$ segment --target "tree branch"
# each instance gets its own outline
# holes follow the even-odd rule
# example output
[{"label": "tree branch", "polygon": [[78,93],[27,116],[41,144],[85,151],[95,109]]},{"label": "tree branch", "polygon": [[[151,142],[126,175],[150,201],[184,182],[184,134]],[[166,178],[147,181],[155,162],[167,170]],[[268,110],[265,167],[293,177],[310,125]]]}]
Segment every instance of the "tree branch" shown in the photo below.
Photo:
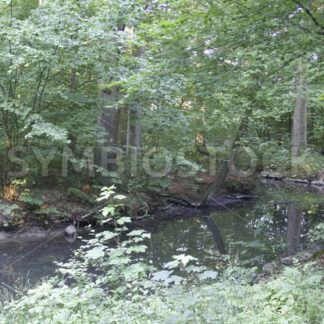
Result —
[{"label": "tree branch", "polygon": [[42,100],[42,97],[47,84],[49,80],[50,71],[50,67],[48,67],[48,69],[44,84],[43,85],[39,98],[38,105],[38,113],[40,112],[40,108]]},{"label": "tree branch", "polygon": [[310,10],[306,7],[298,0],[290,0],[292,1],[298,5],[298,6],[304,10],[304,11],[311,19],[316,26],[323,30],[323,32],[316,32],[319,34],[324,35],[324,26],[320,24],[317,20],[313,15]]},{"label": "tree branch", "polygon": [[38,97],[38,93],[43,79],[43,75],[47,68],[46,66],[45,68],[41,70],[40,63],[39,65],[40,73],[39,78],[38,85],[37,83],[36,91],[34,97],[33,106],[32,110],[34,111],[36,107]]}]

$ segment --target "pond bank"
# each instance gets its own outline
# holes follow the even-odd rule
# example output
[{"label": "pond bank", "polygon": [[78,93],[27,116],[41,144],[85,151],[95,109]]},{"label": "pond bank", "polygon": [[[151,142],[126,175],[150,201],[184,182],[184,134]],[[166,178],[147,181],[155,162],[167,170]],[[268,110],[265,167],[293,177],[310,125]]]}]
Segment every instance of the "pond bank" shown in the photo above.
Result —
[{"label": "pond bank", "polygon": [[[25,227],[21,228],[13,229],[9,231],[0,231],[0,244],[8,241],[37,240],[43,238],[47,238],[59,236],[67,236],[65,237],[74,236],[69,231],[74,225],[78,233],[85,231],[84,229],[76,219],[67,224],[67,222],[57,223],[54,228],[45,228],[38,226],[26,224]],[[187,206],[183,206],[173,203],[169,203],[167,206],[159,209],[154,213],[154,217],[142,216],[143,217],[138,216],[133,220],[132,227],[154,225],[154,222],[165,221],[184,215],[191,216],[196,214],[200,209]],[[251,202],[257,198],[255,196],[241,195],[228,195],[224,196],[220,196],[212,200],[207,208],[218,209],[223,209],[228,207],[241,206]],[[88,222],[84,222],[84,224],[88,224]],[[91,211],[86,214],[91,214]]]},{"label": "pond bank", "polygon": [[324,174],[322,175],[316,180],[311,181],[303,178],[292,178],[283,173],[278,172],[262,171],[260,174],[260,178],[266,179],[283,182],[286,183],[291,183],[297,185],[301,185],[308,186],[316,188],[321,191],[324,192]]},{"label": "pond bank", "polygon": [[[34,192],[42,198],[42,205],[33,210],[19,201],[9,202],[2,201],[0,213],[0,222],[3,226],[0,230],[0,242],[15,240],[27,240],[64,234],[64,230],[71,225],[81,228],[89,224],[96,225],[96,216],[100,211],[100,207],[94,203],[98,192],[83,191],[84,197],[72,195],[59,189],[45,189]],[[193,190],[192,186],[182,182],[174,182],[172,187],[163,194],[147,195],[136,203],[146,206],[141,213],[137,211],[142,209],[134,205],[135,198],[130,195],[122,202],[125,206],[120,213],[131,215],[136,226],[146,223],[153,226],[155,221],[167,221],[185,214],[189,216],[196,215],[199,209],[193,207],[195,203],[214,179],[202,175],[202,181],[197,181],[197,189]],[[228,178],[225,184],[225,188],[219,196],[212,199],[207,209],[222,209],[230,207],[247,205],[256,200],[255,189],[260,182],[281,184],[285,186],[302,187],[306,190],[312,188],[320,193],[324,193],[324,185],[311,184],[305,180],[287,179],[276,173],[267,172],[261,174],[261,179],[236,179]],[[231,193],[231,186],[236,180],[243,193]],[[17,209],[12,211],[12,215],[4,215],[4,211],[16,205]],[[7,226],[3,225],[9,218],[16,220]],[[181,202],[193,202],[192,206]]]}]

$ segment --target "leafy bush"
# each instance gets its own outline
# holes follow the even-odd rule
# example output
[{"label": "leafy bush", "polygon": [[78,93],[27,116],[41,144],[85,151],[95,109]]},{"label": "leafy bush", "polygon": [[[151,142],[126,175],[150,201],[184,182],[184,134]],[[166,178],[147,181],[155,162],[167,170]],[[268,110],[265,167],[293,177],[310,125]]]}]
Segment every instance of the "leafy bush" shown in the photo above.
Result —
[{"label": "leafy bush", "polygon": [[102,288],[100,280],[91,283],[80,280],[78,285],[70,286],[63,282],[52,280],[45,282],[34,289],[29,290],[28,294],[20,299],[2,305],[0,323],[67,323],[214,323],[310,323],[314,324],[322,322],[322,301],[324,297],[322,279],[324,274],[314,271],[307,266],[302,269],[292,268],[286,268],[280,277],[269,281],[251,285],[244,283],[244,276],[240,278],[221,278],[215,283],[200,286],[194,285],[174,285],[170,287],[163,287],[151,281],[141,281],[137,279],[127,283],[127,292],[117,288],[108,292]]},{"label": "leafy bush", "polygon": [[311,181],[316,179],[319,173],[324,170],[324,158],[321,154],[308,151],[306,151],[301,155],[292,159],[292,175],[300,176],[300,175]]},{"label": "leafy bush", "polygon": [[43,205],[43,203],[44,203],[42,198],[38,197],[33,194],[27,189],[25,189],[23,193],[20,195],[19,200],[20,201],[24,203],[24,205],[25,209],[32,210],[38,209],[39,207]]},{"label": "leafy bush", "polygon": [[283,147],[273,146],[273,142],[272,145],[267,145],[265,144],[260,147],[262,154],[263,152],[262,159],[262,164],[263,170],[272,171],[289,171],[291,168],[291,157],[289,148]]},{"label": "leafy bush", "polygon": [[309,239],[312,244],[316,244],[323,245],[324,243],[324,223],[321,223],[317,225],[312,229],[307,233],[308,240]]},{"label": "leafy bush", "polygon": [[21,213],[17,213],[17,210],[19,210],[19,206],[16,204],[10,204],[12,205],[5,204],[1,204],[0,207],[0,214],[2,214],[1,224],[3,227],[7,227],[11,225],[15,225],[15,224],[19,223],[23,216],[22,217]]}]

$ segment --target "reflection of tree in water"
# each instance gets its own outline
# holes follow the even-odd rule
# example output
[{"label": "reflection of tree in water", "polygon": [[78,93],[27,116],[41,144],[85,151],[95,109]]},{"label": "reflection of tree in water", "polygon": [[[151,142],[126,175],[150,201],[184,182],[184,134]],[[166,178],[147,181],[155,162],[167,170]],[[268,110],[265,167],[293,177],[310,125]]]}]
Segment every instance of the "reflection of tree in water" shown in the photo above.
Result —
[{"label": "reflection of tree in water", "polygon": [[202,210],[201,211],[201,218],[203,219],[212,235],[220,254],[226,254],[226,251],[223,239],[220,232],[217,227],[213,219],[210,214],[210,212],[204,209]]},{"label": "reflection of tree in water", "polygon": [[[225,254],[226,252],[224,243],[220,233],[210,214],[197,212],[196,216],[174,220],[166,223],[162,223],[156,230],[152,232],[151,240],[148,241],[148,249],[145,257],[149,260],[151,260],[154,266],[159,267],[164,263],[170,261],[175,254],[186,254],[191,255],[202,261],[205,265],[214,266],[218,259],[219,254]],[[217,247],[215,249],[215,242]]]},{"label": "reflection of tree in water", "polygon": [[154,265],[158,267],[165,262],[172,260],[172,256],[179,254],[189,254],[195,257],[199,258],[200,253],[205,249],[208,244],[203,234],[204,232],[200,225],[200,219],[197,217],[193,217],[189,219],[181,219],[165,223],[152,233],[151,239],[148,243],[150,248],[147,251],[146,256],[152,260]]},{"label": "reflection of tree in water", "polygon": [[252,259],[268,262],[284,255],[294,255],[301,245],[307,244],[306,234],[308,230],[324,220],[324,201],[306,202],[299,197],[291,196],[286,196],[276,193],[275,200],[267,196],[257,201],[255,205],[251,205],[220,210],[196,210],[197,214],[184,214],[182,218],[163,223],[152,234],[152,239],[149,243],[149,248],[147,252],[147,257],[152,259],[157,267],[171,260],[175,254],[189,254],[199,259],[201,263],[207,266],[213,266],[220,261],[219,255],[226,253],[233,255],[238,255],[244,260]]},{"label": "reflection of tree in water", "polygon": [[289,205],[287,214],[288,214],[287,236],[286,256],[290,256],[296,254],[299,245],[301,232],[301,225],[303,217],[303,213],[302,210],[298,209],[295,204],[290,204],[292,205]]}]

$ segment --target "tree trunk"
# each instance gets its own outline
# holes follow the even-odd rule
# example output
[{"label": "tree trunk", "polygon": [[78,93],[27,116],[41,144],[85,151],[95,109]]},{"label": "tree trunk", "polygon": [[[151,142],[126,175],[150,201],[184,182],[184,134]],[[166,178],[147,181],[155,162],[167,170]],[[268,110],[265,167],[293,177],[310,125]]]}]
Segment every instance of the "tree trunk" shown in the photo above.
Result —
[{"label": "tree trunk", "polygon": [[119,123],[120,109],[115,107],[116,102],[118,101],[119,94],[119,90],[116,86],[111,89],[105,89],[101,92],[100,96],[102,108],[102,112],[98,119],[98,123],[100,127],[104,130],[105,135],[104,136],[105,143],[99,145],[98,149],[98,156],[99,160],[98,163],[101,167],[110,169],[110,171],[115,171],[117,167],[116,166],[117,151],[119,128]]},{"label": "tree trunk", "polygon": [[126,142],[126,153],[129,154],[130,145],[131,139],[131,111],[129,107],[127,107],[127,125]]},{"label": "tree trunk", "polygon": [[221,169],[216,178],[209,188],[204,194],[199,207],[206,207],[210,202],[214,196],[218,193],[226,178],[228,174],[230,167],[231,163],[233,163],[236,154],[238,150],[241,138],[246,131],[247,130],[248,122],[249,117],[253,109],[249,109],[246,114],[242,121],[234,139],[230,152],[229,159],[224,161],[221,167]]},{"label": "tree trunk", "polygon": [[[141,153],[143,143],[142,142],[142,125],[141,121],[142,119],[141,112],[137,109],[133,112],[134,122],[133,127],[133,131],[134,137],[132,143],[130,144],[137,148],[136,149],[137,153]],[[141,58],[144,56],[145,50],[144,46],[140,46],[133,54],[135,56]]]},{"label": "tree trunk", "polygon": [[130,110],[131,121],[130,122],[130,135],[129,144],[134,147],[136,148],[137,152],[140,152],[142,148],[142,134],[141,117],[140,113],[138,110],[134,111],[135,110]]},{"label": "tree trunk", "polygon": [[106,133],[105,138],[108,145],[116,146],[118,143],[119,118],[119,112],[120,114],[119,108],[116,108],[115,105],[118,100],[119,94],[119,90],[116,86],[111,89],[112,90],[104,89],[100,96],[103,107],[103,111],[99,119],[99,125],[103,127]]},{"label": "tree trunk", "polygon": [[[141,153],[142,147],[142,135],[141,112],[137,109],[136,109],[129,107],[128,110],[128,117],[129,121],[127,124],[131,128],[127,129],[127,140],[129,145],[135,148],[137,153]],[[133,56],[141,58],[144,54],[145,50],[146,49],[142,46],[132,52]],[[133,31],[131,28],[131,32],[133,33]],[[130,36],[131,38],[132,40],[132,36]]]},{"label": "tree trunk", "polygon": [[138,153],[141,153],[143,143],[142,142],[142,131],[141,116],[141,112],[137,110],[136,113],[136,117],[135,134],[135,144]]},{"label": "tree trunk", "polygon": [[303,150],[307,148],[307,106],[307,102],[304,97],[305,89],[305,81],[302,76],[303,68],[300,62],[296,69],[297,73],[295,84],[296,94],[296,107],[293,113],[292,139],[292,156],[298,156]]}]

